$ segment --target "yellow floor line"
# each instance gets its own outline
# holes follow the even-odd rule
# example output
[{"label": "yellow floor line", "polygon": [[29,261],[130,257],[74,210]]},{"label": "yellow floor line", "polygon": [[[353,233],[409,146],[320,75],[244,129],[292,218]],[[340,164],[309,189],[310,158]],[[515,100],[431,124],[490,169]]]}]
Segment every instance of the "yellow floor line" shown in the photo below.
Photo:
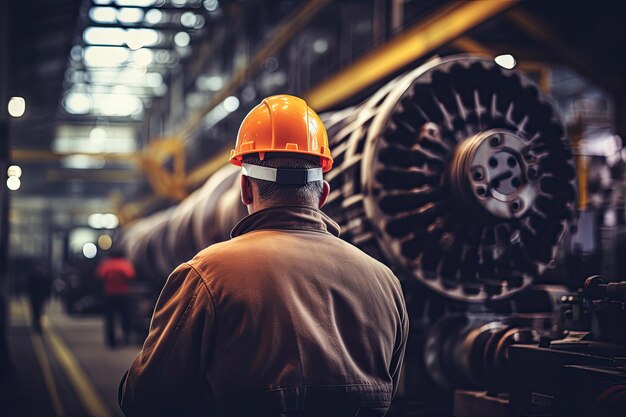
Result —
[{"label": "yellow floor line", "polygon": [[51,347],[79,398],[84,408],[91,417],[111,417],[112,415],[109,409],[106,405],[77,360],[62,339],[56,334],[48,323],[44,322],[44,330]]},{"label": "yellow floor line", "polygon": [[[64,412],[48,358],[42,340],[41,335],[31,332],[30,335],[32,344],[35,352],[36,358],[39,364],[52,406],[55,416],[60,417],[64,417]],[[22,300],[20,304],[23,313],[30,327],[31,322],[29,313],[24,301]]]}]

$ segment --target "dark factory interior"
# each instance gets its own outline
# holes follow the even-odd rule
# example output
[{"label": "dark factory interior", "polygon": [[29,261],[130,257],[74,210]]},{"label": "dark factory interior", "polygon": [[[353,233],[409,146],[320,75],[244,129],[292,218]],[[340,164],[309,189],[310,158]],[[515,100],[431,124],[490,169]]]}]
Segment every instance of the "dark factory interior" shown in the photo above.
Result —
[{"label": "dark factory interior", "polygon": [[[0,417],[223,416],[626,417],[626,124],[626,2],[604,0],[9,0],[0,2],[0,171],[7,175],[0,192]],[[287,197],[269,208],[261,207],[262,184],[317,191],[314,207],[290,206]],[[322,233],[298,230],[271,213],[297,209],[325,222]],[[300,121],[312,150],[301,151],[294,125]],[[300,356],[298,373],[286,365],[293,341]],[[262,148],[264,127],[259,111],[271,125],[271,146]],[[339,386],[355,388],[349,398],[318,388]],[[314,352],[328,348],[340,367]],[[192,332],[206,321],[212,326],[200,336]],[[278,366],[285,367],[277,380],[267,375]],[[313,337],[298,325],[300,319],[311,325]],[[236,256],[254,241],[258,250]],[[290,259],[301,243],[305,253]]]}]

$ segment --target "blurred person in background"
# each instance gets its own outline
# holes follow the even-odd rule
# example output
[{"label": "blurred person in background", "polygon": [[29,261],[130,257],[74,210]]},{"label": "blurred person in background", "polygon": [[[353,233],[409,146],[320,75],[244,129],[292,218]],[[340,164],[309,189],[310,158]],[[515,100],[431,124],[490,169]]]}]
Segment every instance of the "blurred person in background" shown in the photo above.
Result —
[{"label": "blurred person in background", "polygon": [[125,256],[123,250],[117,249],[112,249],[108,257],[101,261],[97,268],[96,273],[97,277],[103,281],[103,287],[105,298],[105,334],[108,347],[116,347],[115,324],[115,315],[121,317],[121,321],[123,334],[124,344],[130,343],[130,326],[131,316],[129,298],[130,287],[129,282],[137,277],[132,263]]},{"label": "blurred person in background", "polygon": [[48,270],[46,269],[41,261],[37,261],[32,269],[27,276],[26,287],[31,308],[32,325],[35,332],[40,333],[41,331],[41,319],[45,302],[50,295],[52,281]]}]

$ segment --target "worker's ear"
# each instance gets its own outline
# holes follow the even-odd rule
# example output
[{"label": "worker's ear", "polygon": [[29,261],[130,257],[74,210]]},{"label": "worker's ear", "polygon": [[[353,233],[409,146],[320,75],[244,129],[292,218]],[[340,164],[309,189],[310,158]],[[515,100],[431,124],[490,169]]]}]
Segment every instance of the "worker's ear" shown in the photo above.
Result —
[{"label": "worker's ear", "polygon": [[251,205],[253,202],[253,195],[252,186],[251,182],[248,177],[243,175],[240,177],[241,199],[242,203],[247,206]]},{"label": "worker's ear", "polygon": [[321,209],[324,205],[325,204],[329,194],[330,190],[330,186],[328,182],[324,180],[323,183],[322,192],[319,201],[319,205],[317,206]]}]

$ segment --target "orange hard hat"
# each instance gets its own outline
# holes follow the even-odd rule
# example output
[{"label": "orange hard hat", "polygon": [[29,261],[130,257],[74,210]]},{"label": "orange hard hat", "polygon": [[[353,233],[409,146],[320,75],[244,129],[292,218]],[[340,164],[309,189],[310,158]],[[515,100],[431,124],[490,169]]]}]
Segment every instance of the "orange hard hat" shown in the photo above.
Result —
[{"label": "orange hard hat", "polygon": [[323,172],[329,171],[333,163],[329,147],[327,132],[320,118],[307,104],[303,99],[288,95],[277,95],[266,98],[258,105],[250,111],[241,124],[237,137],[235,149],[231,150],[229,162],[238,166],[242,166],[243,155],[258,153],[261,160],[263,160],[266,152],[273,153],[306,154],[320,157],[320,165]]}]

